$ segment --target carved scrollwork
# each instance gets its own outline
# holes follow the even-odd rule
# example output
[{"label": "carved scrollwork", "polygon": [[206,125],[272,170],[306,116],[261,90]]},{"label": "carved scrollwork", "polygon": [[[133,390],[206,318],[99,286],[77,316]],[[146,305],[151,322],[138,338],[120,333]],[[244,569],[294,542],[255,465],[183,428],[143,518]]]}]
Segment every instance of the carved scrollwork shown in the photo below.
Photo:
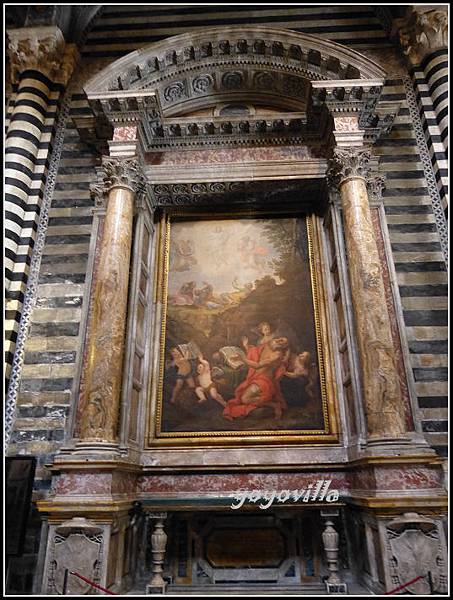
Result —
[{"label": "carved scrollwork", "polygon": [[197,183],[192,186],[192,189],[193,193],[198,194],[203,194],[208,192],[208,189],[206,184],[202,183]]},{"label": "carved scrollwork", "polygon": [[161,195],[169,194],[170,193],[170,189],[168,185],[160,184],[158,185],[156,185],[154,189],[155,193]]},{"label": "carved scrollwork", "polygon": [[214,193],[221,193],[225,192],[226,188],[226,184],[221,182],[217,182],[209,185],[209,190]]}]

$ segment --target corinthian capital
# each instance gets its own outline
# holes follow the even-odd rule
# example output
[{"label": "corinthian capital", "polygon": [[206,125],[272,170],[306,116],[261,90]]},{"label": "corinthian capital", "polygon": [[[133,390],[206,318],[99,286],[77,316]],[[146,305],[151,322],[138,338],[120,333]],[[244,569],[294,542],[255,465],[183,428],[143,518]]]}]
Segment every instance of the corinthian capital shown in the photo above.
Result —
[{"label": "corinthian capital", "polygon": [[95,201],[97,207],[105,206],[108,193],[112,188],[117,187],[127,188],[133,191],[137,196],[142,196],[145,186],[145,178],[139,164],[135,158],[116,158],[105,156],[102,159],[102,166],[96,169],[96,181],[91,184],[90,188],[91,194]]},{"label": "corinthian capital", "polygon": [[370,176],[367,181],[367,185],[369,197],[370,200],[376,202],[381,200],[384,191],[386,186],[386,180],[384,175],[379,174],[379,175]]},{"label": "corinthian capital", "polygon": [[54,26],[46,27],[30,27],[8,30],[8,50],[11,68],[11,78],[13,83],[17,83],[22,73],[27,70],[35,70],[41,72],[52,81],[66,85],[72,73],[78,58],[78,53],[75,44],[67,44],[59,28]]},{"label": "corinthian capital", "polygon": [[365,179],[369,176],[370,168],[369,163],[371,159],[370,152],[367,150],[351,148],[350,149],[336,148],[332,157],[327,174],[328,182],[337,187],[346,180],[350,178],[361,178]]},{"label": "corinthian capital", "polygon": [[420,64],[425,56],[443,47],[446,47],[448,43],[448,16],[446,8],[431,8],[428,6],[414,6],[409,9],[405,18],[397,21],[397,27],[399,39],[405,53],[414,65]]}]

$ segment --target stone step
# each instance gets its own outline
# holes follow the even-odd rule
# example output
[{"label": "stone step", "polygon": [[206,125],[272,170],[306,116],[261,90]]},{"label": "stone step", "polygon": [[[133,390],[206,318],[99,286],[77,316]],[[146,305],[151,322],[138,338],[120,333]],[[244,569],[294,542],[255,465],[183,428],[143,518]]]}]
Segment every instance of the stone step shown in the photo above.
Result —
[{"label": "stone step", "polygon": [[310,595],[322,595],[326,593],[324,585],[317,584],[300,586],[277,585],[247,584],[233,586],[226,584],[214,584],[216,585],[194,586],[182,586],[172,585],[167,588],[167,594],[175,594],[196,595],[194,594],[215,595],[221,594],[230,595]]}]

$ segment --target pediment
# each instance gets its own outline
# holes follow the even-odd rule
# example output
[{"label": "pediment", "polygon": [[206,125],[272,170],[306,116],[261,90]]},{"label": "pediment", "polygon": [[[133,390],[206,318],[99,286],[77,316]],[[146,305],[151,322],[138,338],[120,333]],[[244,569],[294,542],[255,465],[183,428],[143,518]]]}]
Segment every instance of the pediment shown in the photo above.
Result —
[{"label": "pediment", "polygon": [[88,82],[84,89],[89,97],[103,92],[151,90],[156,91],[164,116],[170,117],[199,110],[216,103],[244,102],[265,104],[294,111],[305,111],[309,100],[311,81],[384,78],[385,74],[381,67],[358,53],[333,42],[313,36],[292,31],[265,27],[215,27],[172,37],[133,52],[116,61]]}]

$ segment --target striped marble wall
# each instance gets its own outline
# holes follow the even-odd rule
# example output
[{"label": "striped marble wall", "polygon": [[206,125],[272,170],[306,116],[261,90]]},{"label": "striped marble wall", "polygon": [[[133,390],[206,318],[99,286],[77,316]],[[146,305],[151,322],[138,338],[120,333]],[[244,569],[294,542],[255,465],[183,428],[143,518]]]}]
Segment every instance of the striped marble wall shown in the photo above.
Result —
[{"label": "striped marble wall", "polygon": [[405,92],[404,82],[401,78],[387,80],[381,100],[397,100],[403,103],[389,135],[380,139],[375,146],[375,153],[380,156],[380,170],[386,174],[387,184],[384,194],[384,205],[397,282],[403,313],[410,359],[423,429],[426,439],[443,457],[447,451],[447,347],[447,272],[429,192]]},{"label": "striped marble wall", "polygon": [[369,6],[333,6],[329,5],[319,6],[302,5],[295,7],[256,7],[232,5],[220,6],[160,6],[155,8],[149,5],[112,5],[104,7],[101,15],[96,20],[88,36],[82,55],[93,57],[119,57],[138,48],[171,36],[208,27],[252,24],[284,28],[315,35],[358,49],[371,46],[380,47],[390,46],[387,35],[373,8]]},{"label": "striped marble wall", "polygon": [[[81,310],[85,297],[85,283],[91,227],[89,184],[94,178],[95,153],[81,142],[75,129],[68,126],[51,212],[40,276],[38,298],[26,347],[25,362],[18,402],[18,418],[12,440],[11,452],[28,452],[41,456],[36,487],[45,490],[48,484],[43,466],[61,443],[71,403],[77,361],[80,357],[80,328]],[[381,157],[381,170],[387,174],[387,187],[384,198],[386,216],[405,321],[409,353],[426,437],[441,455],[445,455],[447,442],[446,427],[446,289],[447,277],[429,192],[406,98],[403,79],[391,76],[386,85],[383,100],[398,100],[403,104],[391,133],[377,143],[376,151]],[[82,51],[86,63],[100,60],[106,63],[135,49],[160,39],[201,27],[247,23],[286,27],[337,41],[359,50],[367,48],[376,50],[390,48],[391,44],[372,8],[364,6],[314,6],[254,8],[240,6],[222,7],[166,7],[111,5],[98,17]],[[81,91],[72,98],[71,115],[85,111],[86,107]]]},{"label": "striped marble wall", "polygon": [[[71,391],[77,357],[80,350],[79,333],[92,220],[89,186],[94,177],[94,166],[96,161],[93,150],[81,143],[75,127],[67,126],[49,218],[46,240],[41,265],[36,305],[32,315],[32,322],[25,350],[25,356],[17,408],[17,419],[11,441],[10,453],[31,453],[38,456],[36,490],[45,489],[48,483],[43,467],[63,441],[71,399]],[[71,114],[78,110],[81,95],[73,94]]]}]

